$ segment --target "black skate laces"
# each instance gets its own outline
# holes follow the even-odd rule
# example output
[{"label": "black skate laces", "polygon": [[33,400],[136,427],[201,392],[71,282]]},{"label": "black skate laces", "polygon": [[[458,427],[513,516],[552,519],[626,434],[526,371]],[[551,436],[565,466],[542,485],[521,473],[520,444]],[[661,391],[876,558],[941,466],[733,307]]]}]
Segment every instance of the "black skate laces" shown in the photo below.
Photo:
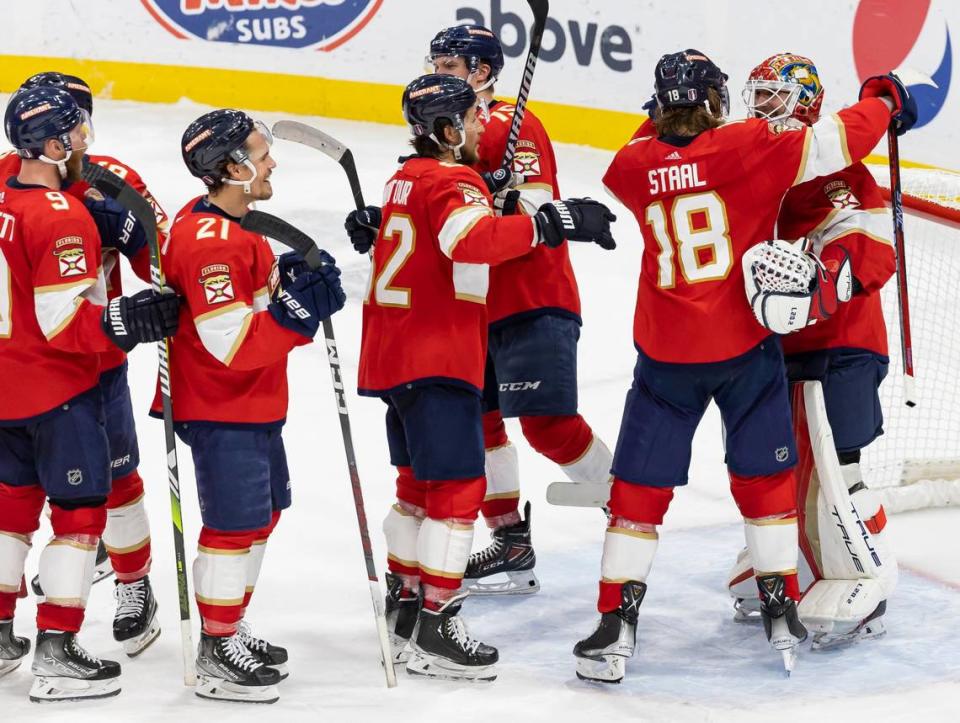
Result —
[{"label": "black skate laces", "polygon": [[445,626],[445,630],[448,636],[454,640],[458,646],[468,654],[474,655],[481,643],[481,641],[471,638],[463,620],[457,615],[453,615],[447,619]]},{"label": "black skate laces", "polygon": [[221,638],[221,655],[230,663],[236,666],[242,670],[248,672],[260,667],[261,663],[258,659],[254,657],[239,637],[239,634],[228,638]]},{"label": "black skate laces", "polygon": [[491,544],[480,552],[470,555],[469,563],[474,564],[486,563],[497,557],[500,553],[504,546],[504,536],[499,535],[495,532],[493,535]]},{"label": "black skate laces", "polygon": [[143,579],[130,583],[118,583],[115,588],[114,592],[118,605],[116,616],[117,619],[139,616],[143,610],[146,598],[146,586],[144,580]]}]

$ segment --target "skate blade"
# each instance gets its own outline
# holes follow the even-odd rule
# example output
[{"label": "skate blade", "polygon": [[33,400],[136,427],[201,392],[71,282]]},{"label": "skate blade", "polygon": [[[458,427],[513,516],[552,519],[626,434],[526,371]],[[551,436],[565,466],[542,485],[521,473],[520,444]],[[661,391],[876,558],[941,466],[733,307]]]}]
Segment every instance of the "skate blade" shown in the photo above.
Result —
[{"label": "skate blade", "polygon": [[739,600],[734,604],[735,610],[733,619],[735,623],[742,624],[755,624],[762,623],[762,616],[759,607],[755,609],[747,606],[743,600]]},{"label": "skate blade", "polygon": [[578,657],[576,663],[576,674],[579,679],[590,682],[599,682],[612,684],[619,683],[623,680],[625,673],[625,664],[627,659],[625,656],[608,654],[592,658],[584,658]]},{"label": "skate blade", "polygon": [[463,666],[439,657],[418,652],[413,650],[406,664],[406,670],[408,674],[418,676],[444,680],[470,682],[489,682],[496,679],[497,673],[494,665],[480,666]]},{"label": "skate blade", "polygon": [[390,632],[389,637],[391,647],[392,659],[394,665],[405,665],[412,653],[412,648],[408,639],[399,637]]},{"label": "skate blade", "polygon": [[[519,595],[534,594],[540,590],[540,584],[533,570],[513,571],[503,573],[499,573],[488,578],[464,579],[460,591],[467,591],[472,595]],[[506,581],[501,577],[506,575]],[[491,581],[491,578],[496,578],[496,581]]]},{"label": "skate blade", "polygon": [[133,658],[138,656],[152,644],[158,637],[161,631],[159,623],[155,616],[146,631],[138,636],[126,640],[120,641],[125,654],[129,657]]},{"label": "skate blade", "polygon": [[22,663],[24,658],[23,657],[10,660],[0,658],[0,678],[10,673],[19,668]]},{"label": "skate blade", "polygon": [[115,678],[103,680],[87,680],[72,678],[48,676],[36,676],[29,695],[30,700],[37,703],[79,701],[84,700],[101,699],[118,695],[121,690],[119,678]]},{"label": "skate blade", "polygon": [[96,584],[114,575],[114,571],[111,566],[109,560],[94,568],[94,574],[92,584]]},{"label": "skate blade", "polygon": [[798,646],[794,646],[788,649],[784,649],[780,650],[782,658],[786,677],[790,677],[795,666],[798,652]]},{"label": "skate blade", "polygon": [[194,693],[199,697],[212,700],[244,703],[271,704],[279,701],[279,693],[276,686],[242,686],[217,678],[207,676],[200,674],[197,679],[197,687]]},{"label": "skate blade", "polygon": [[882,624],[871,623],[863,627],[846,634],[819,633],[814,636],[810,649],[815,652],[828,652],[852,646],[863,641],[880,638],[888,632]]}]

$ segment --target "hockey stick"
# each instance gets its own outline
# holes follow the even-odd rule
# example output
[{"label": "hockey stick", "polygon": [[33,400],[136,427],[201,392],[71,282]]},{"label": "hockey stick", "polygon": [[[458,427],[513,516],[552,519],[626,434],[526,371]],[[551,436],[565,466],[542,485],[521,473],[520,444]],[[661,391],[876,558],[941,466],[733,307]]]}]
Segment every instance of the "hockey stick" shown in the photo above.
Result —
[{"label": "hockey stick", "polygon": [[892,213],[895,249],[901,345],[904,380],[904,402],[908,406],[913,408],[916,404],[912,338],[910,325],[909,304],[903,223],[903,211],[898,140],[893,121],[887,132]]},{"label": "hockey stick", "polygon": [[309,146],[321,151],[339,163],[346,173],[357,210],[365,207],[364,201],[354,160],[351,150],[343,144],[319,129],[297,121],[282,120],[275,123],[272,129],[272,133],[275,137]]},{"label": "hockey stick", "polygon": [[[167,465],[176,562],[181,626],[181,637],[185,685],[192,686],[196,683],[190,612],[189,584],[187,578],[176,441],[174,432],[170,382],[170,362],[169,339],[158,342],[160,383],[166,450],[166,461]],[[103,167],[95,164],[86,163],[82,174],[85,181],[104,194],[113,198],[130,211],[142,225],[146,235],[150,253],[152,289],[155,293],[160,294],[164,285],[164,278],[162,270],[155,212],[148,201],[120,177]]]},{"label": "hockey stick", "polygon": [[[382,658],[388,687],[395,687],[397,683],[383,604],[383,597],[376,571],[350,425],[336,342],[331,321],[328,317],[322,322],[331,373],[359,529]],[[306,234],[280,218],[260,211],[250,211],[241,219],[241,226],[245,229],[268,236],[300,253],[311,268],[317,269],[323,264],[317,244]]]},{"label": "hockey stick", "polygon": [[528,52],[523,75],[514,110],[501,168],[510,167],[514,158],[521,127],[524,117],[533,77],[540,51],[547,18],[549,11],[549,0],[526,0],[533,12],[535,21],[531,34],[530,47]]}]

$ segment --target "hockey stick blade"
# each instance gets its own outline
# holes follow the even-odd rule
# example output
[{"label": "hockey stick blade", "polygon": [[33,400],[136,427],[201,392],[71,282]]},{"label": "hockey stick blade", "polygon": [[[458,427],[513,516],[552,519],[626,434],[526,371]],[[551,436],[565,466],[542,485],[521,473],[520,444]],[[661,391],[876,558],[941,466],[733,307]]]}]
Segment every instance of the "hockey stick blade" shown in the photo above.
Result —
[{"label": "hockey stick blade", "polygon": [[586,507],[602,508],[606,506],[610,496],[611,486],[609,482],[581,482],[557,481],[549,484],[546,491],[546,498],[548,503],[559,506]]},{"label": "hockey stick blade", "polygon": [[316,128],[297,121],[282,120],[275,123],[272,129],[273,136],[281,139],[302,144],[319,150],[339,163],[346,173],[357,209],[362,209],[365,205],[352,153],[344,144],[326,133]]},{"label": "hockey stick blade", "polygon": [[324,264],[319,248],[314,241],[305,233],[284,220],[266,212],[251,210],[241,219],[241,228],[266,236],[286,245],[301,255],[311,269],[318,269]]}]

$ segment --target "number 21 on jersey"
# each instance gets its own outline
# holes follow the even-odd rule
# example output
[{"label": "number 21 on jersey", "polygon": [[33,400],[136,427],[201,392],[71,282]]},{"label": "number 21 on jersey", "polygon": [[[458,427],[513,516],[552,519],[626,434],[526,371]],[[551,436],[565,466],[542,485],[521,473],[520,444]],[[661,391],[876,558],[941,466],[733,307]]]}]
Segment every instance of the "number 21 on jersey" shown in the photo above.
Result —
[{"label": "number 21 on jersey", "polygon": [[[733,253],[725,205],[715,191],[677,196],[673,201],[668,225],[668,214],[661,200],[646,206],[645,221],[650,227],[659,247],[657,281],[658,288],[669,289],[676,285],[676,265],[687,284],[692,284],[725,279],[733,266]],[[678,264],[673,263],[676,254]],[[672,225],[673,234],[668,231]]]}]

